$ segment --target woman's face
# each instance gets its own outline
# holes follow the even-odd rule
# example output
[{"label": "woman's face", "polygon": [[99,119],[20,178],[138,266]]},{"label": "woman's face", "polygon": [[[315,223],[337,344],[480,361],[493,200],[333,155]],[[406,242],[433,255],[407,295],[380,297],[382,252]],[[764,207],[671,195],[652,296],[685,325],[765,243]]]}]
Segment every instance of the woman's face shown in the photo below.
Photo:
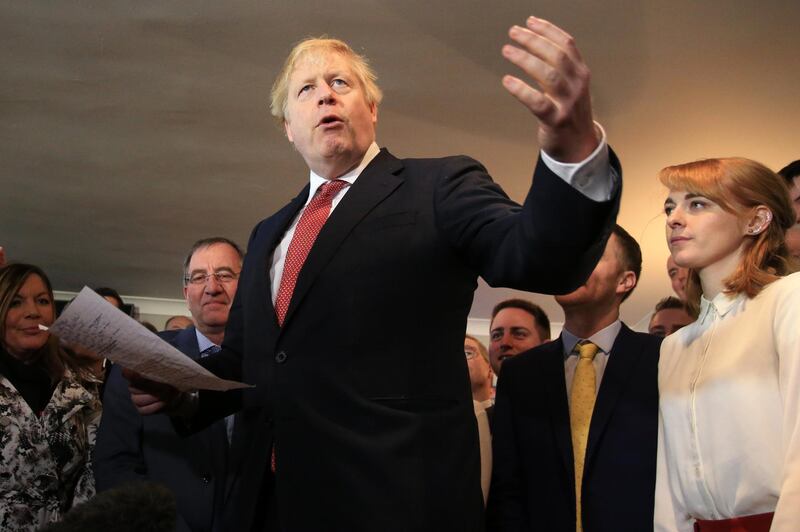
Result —
[{"label": "woman's face", "polygon": [[743,219],[722,209],[717,203],[703,196],[690,193],[684,190],[671,190],[665,202],[666,226],[666,238],[674,262],[681,267],[694,269],[699,271],[714,265],[723,276],[732,273],[738,264],[746,233],[746,224]]},{"label": "woman's face", "polygon": [[50,334],[39,329],[40,324],[48,326],[54,322],[54,305],[43,279],[38,274],[30,274],[13,299],[7,313],[5,324],[5,335],[3,339],[4,346],[11,355],[23,360],[28,358],[39,350],[47,341]]}]

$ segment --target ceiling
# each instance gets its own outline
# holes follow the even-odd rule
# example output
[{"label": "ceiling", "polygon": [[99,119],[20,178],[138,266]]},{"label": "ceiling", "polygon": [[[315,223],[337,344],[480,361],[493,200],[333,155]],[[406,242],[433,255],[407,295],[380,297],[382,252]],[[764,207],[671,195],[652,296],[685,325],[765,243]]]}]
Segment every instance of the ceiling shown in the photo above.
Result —
[{"label": "ceiling", "polygon": [[[386,96],[380,110],[378,142],[398,156],[438,156],[465,152],[482,161],[511,197],[521,201],[528,187],[536,153],[534,118],[501,89],[500,76],[515,70],[499,56],[508,28],[532,13],[558,23],[574,35],[593,72],[595,110],[624,166],[625,183],[620,221],[643,245],[645,262],[641,285],[623,308],[623,318],[634,323],[669,291],[661,209],[665,192],[653,177],[662,166],[708,156],[739,155],[756,159],[776,169],[800,156],[798,141],[800,69],[798,65],[800,2],[733,0],[613,1],[607,2],[542,0],[538,2],[467,0],[446,2],[369,0],[333,1],[121,1],[55,2],[33,0],[0,5],[0,241],[11,259],[41,264],[59,290],[78,290],[85,284],[114,286],[121,294],[180,299],[180,265],[187,248],[198,238],[222,234],[245,244],[251,227],[294,196],[307,179],[307,170],[268,113],[268,90],[290,46],[304,36],[325,34],[341,38],[369,56]],[[511,292],[479,287],[471,316],[486,318],[493,304]],[[535,296],[556,321],[563,318],[550,297]]]}]

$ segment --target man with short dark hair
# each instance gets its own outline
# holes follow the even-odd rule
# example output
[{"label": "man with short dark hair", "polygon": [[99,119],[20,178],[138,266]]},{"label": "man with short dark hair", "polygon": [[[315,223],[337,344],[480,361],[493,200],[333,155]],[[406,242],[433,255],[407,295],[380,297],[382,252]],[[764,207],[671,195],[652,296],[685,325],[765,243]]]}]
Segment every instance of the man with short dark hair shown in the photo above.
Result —
[{"label": "man with short dark hair", "polygon": [[124,302],[119,294],[115,289],[108,287],[99,287],[94,290],[95,292],[117,308],[124,311]]},{"label": "man with short dark hair", "polygon": [[[103,414],[95,448],[93,464],[98,490],[106,490],[132,481],[147,480],[163,484],[175,495],[178,513],[178,531],[223,531],[220,521],[225,484],[229,432],[233,420],[222,420],[184,439],[176,433],[169,417],[165,414],[141,417],[136,410],[119,366],[115,365],[107,381]],[[196,360],[218,351],[222,343],[230,309],[236,292],[243,258],[242,250],[229,239],[218,237],[200,240],[193,245],[183,265],[184,296],[196,326],[158,333],[160,337],[191,358]]]},{"label": "man with short dark hair", "polygon": [[680,300],[686,301],[686,288],[689,274],[688,269],[677,265],[670,254],[668,257],[666,266],[671,285],[674,292]]},{"label": "man with short dark hair", "polygon": [[790,190],[790,198],[794,207],[797,216],[796,221],[800,224],[800,160],[795,160],[783,168],[778,172],[785,180]]},{"label": "man with short dark hair", "polygon": [[193,325],[192,319],[186,316],[180,315],[175,315],[166,320],[164,327],[164,331],[171,330],[179,330],[184,329]]},{"label": "man with short dark hair", "polygon": [[502,301],[495,306],[492,312],[490,324],[490,334],[489,357],[492,369],[496,375],[500,374],[502,364],[506,359],[544,343],[550,339],[550,321],[545,311],[537,305],[527,300],[514,298]]},{"label": "man with short dark hair", "polygon": [[786,233],[785,242],[791,256],[800,263],[800,159],[792,162],[778,172],[786,181],[789,188],[790,196],[796,215],[796,224],[792,227],[788,229]]},{"label": "man with short dark hair", "polygon": [[487,517],[489,531],[545,530],[549,532],[652,530],[656,465],[658,402],[657,370],[660,338],[630,330],[619,319],[619,307],[635,288],[641,268],[641,253],[637,242],[623,229],[616,225],[602,257],[585,284],[571,293],[555,298],[566,314],[561,337],[506,361],[498,383],[493,424],[493,473]]},{"label": "man with short dark hair", "polygon": [[658,336],[664,337],[695,321],[696,317],[692,316],[685,302],[675,297],[669,296],[659,301],[656,305],[648,327],[648,333]]}]

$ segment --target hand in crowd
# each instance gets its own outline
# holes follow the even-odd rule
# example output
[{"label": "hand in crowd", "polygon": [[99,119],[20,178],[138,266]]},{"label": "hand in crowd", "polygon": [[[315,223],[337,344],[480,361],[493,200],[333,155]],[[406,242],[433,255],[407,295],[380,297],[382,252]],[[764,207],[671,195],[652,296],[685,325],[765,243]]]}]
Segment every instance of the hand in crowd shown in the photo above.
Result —
[{"label": "hand in crowd", "polygon": [[170,385],[150,380],[142,376],[135,371],[127,368],[123,368],[122,373],[129,383],[129,389],[133,403],[141,415],[149,415],[173,409],[180,401],[182,394],[179,390]]},{"label": "hand in crowd", "polygon": [[558,27],[544,20],[529,16],[526,22],[526,27],[514,26],[509,30],[509,37],[520,47],[505,45],[502,50],[504,57],[525,72],[538,85],[539,91],[519,78],[509,75],[503,78],[503,86],[539,119],[538,141],[542,150],[559,161],[568,163],[579,162],[587,158],[599,144],[599,136],[594,126],[589,86],[590,72],[575,44],[573,37]]}]

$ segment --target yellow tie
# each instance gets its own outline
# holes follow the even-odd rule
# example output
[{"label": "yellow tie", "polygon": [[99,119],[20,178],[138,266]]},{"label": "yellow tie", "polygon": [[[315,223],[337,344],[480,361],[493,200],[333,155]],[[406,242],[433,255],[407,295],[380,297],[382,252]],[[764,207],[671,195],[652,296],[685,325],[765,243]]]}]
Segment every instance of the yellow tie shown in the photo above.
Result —
[{"label": "yellow tie", "polygon": [[576,506],[576,532],[582,532],[581,500],[583,471],[589,430],[596,394],[596,377],[593,360],[598,350],[598,346],[590,342],[583,342],[575,347],[579,352],[579,358],[574,375],[570,396],[570,421],[574,459]]}]

